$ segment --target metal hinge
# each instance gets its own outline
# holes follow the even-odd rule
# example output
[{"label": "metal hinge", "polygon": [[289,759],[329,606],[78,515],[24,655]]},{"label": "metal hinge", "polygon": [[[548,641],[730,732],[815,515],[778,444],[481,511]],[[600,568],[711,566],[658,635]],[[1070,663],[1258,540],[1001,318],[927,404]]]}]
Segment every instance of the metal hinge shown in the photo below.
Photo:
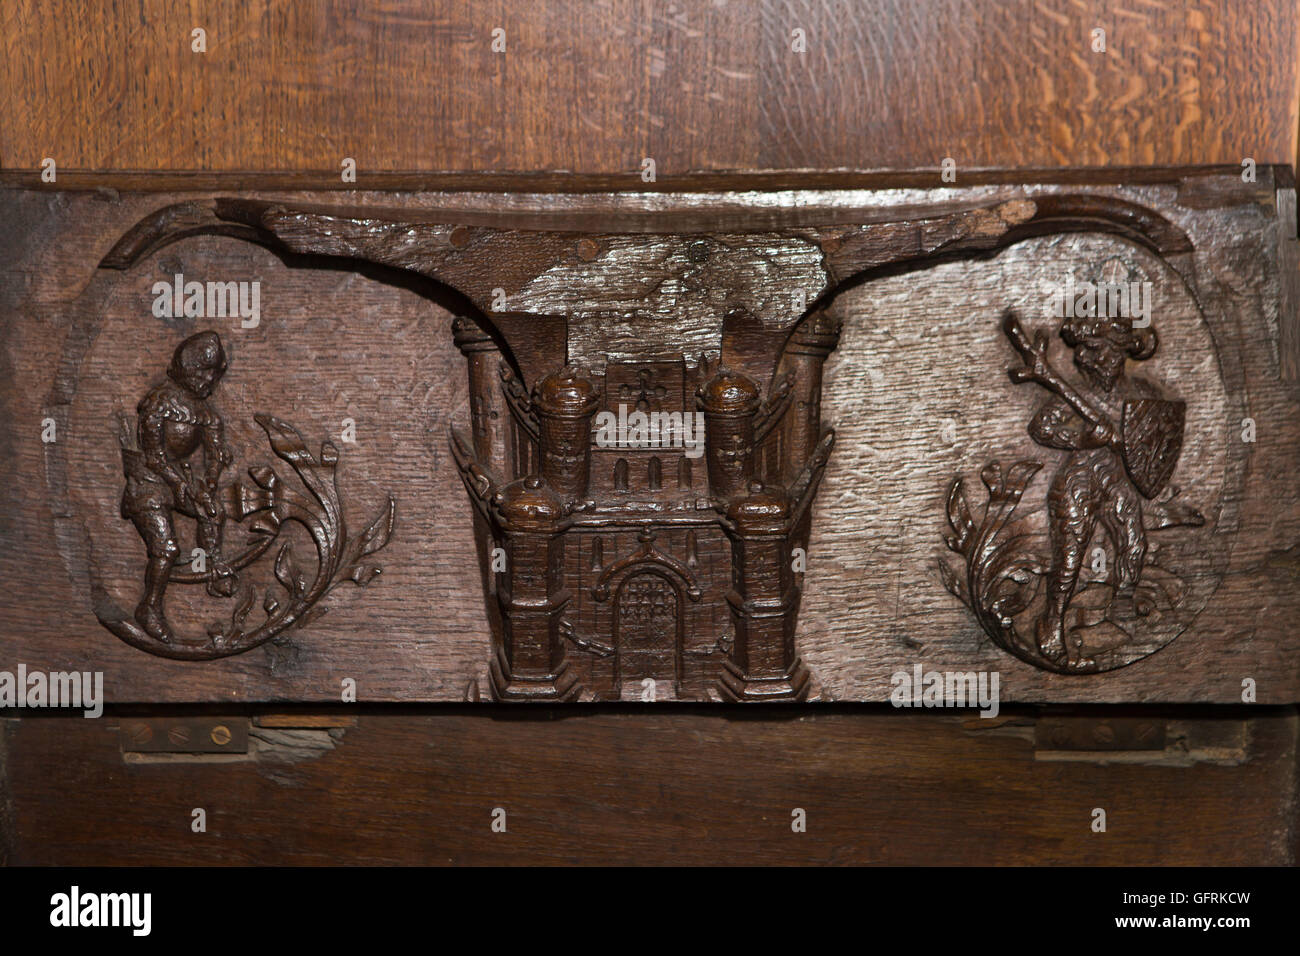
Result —
[{"label": "metal hinge", "polygon": [[1250,721],[1243,718],[1204,718],[1170,719],[1162,717],[1067,715],[1044,715],[1034,723],[1034,758],[1040,761],[1153,764],[1183,766],[1201,763],[1236,765],[1246,762],[1250,737]]},{"label": "metal hinge", "polygon": [[247,754],[249,745],[249,719],[245,717],[151,717],[122,719],[120,727],[123,754]]},{"label": "metal hinge", "polygon": [[213,716],[135,717],[122,719],[120,726],[121,749],[126,763],[171,763],[265,761],[291,763],[322,756],[335,748],[347,730],[357,726],[357,718],[353,714],[282,712],[247,717]]}]

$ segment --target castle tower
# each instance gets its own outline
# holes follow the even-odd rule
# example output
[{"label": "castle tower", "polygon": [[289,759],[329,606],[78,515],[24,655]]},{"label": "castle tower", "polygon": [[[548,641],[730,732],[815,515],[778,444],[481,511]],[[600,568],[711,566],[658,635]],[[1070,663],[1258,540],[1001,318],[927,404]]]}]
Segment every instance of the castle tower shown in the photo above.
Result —
[{"label": "castle tower", "polygon": [[725,699],[736,701],[802,700],[808,695],[811,674],[795,654],[794,628],[799,604],[799,592],[792,567],[790,550],[791,514],[789,498],[781,489],[765,489],[757,480],[749,485],[748,494],[733,501],[727,512],[727,532],[731,540],[735,584],[727,599],[731,607],[735,639],[729,659],[724,662],[718,690]]},{"label": "castle tower", "polygon": [[533,405],[539,420],[541,477],[566,505],[586,497],[590,466],[591,423],[600,398],[592,383],[570,365],[559,371],[547,376],[538,385],[533,396]]},{"label": "castle tower", "polygon": [[501,389],[499,370],[501,359],[500,351],[489,335],[472,320],[462,316],[455,316],[452,326],[455,345],[465,355],[468,365],[473,447],[477,460],[498,474],[505,474],[507,430],[511,419]]},{"label": "castle tower", "polygon": [[570,523],[564,503],[542,478],[532,476],[510,483],[494,498],[493,508],[505,549],[505,570],[498,573],[497,595],[503,625],[501,646],[495,648],[490,670],[494,694],[498,700],[544,700],[569,699],[577,693],[577,680],[568,670],[559,620],[571,596],[563,585],[563,534]]},{"label": "castle tower", "polygon": [[780,368],[782,373],[793,371],[795,375],[791,404],[783,423],[786,473],[777,477],[784,482],[792,480],[801,469],[821,437],[820,396],[824,361],[838,345],[841,328],[841,320],[820,309],[802,321],[790,336],[784,351]]},{"label": "castle tower", "polygon": [[705,417],[706,455],[710,494],[723,501],[744,493],[752,474],[754,447],[754,418],[759,406],[759,390],[751,379],[721,367],[697,392],[698,404]]},{"label": "castle tower", "polygon": [[[471,416],[471,438],[474,457],[482,465],[499,475],[510,476],[508,471],[511,418],[501,386],[499,372],[501,353],[489,335],[468,317],[455,316],[452,325],[454,343],[466,358]],[[473,517],[475,546],[478,553],[483,591],[486,598],[486,611],[495,634],[500,627],[499,604],[495,599],[495,577],[490,570],[492,550],[497,544],[488,520],[475,508]]]}]

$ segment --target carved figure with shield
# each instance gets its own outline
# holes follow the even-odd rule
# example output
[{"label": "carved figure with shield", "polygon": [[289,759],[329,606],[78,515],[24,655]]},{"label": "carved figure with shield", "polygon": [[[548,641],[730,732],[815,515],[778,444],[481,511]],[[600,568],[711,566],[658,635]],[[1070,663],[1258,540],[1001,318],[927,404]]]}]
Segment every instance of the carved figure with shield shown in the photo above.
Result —
[{"label": "carved figure with shield", "polygon": [[[1029,433],[1038,444],[1070,452],[1055,472],[1047,497],[1051,553],[1044,607],[1036,624],[1035,639],[1044,658],[1071,668],[1087,664],[1081,639],[1071,633],[1067,640],[1066,613],[1099,523],[1111,543],[1116,603],[1129,602],[1133,615],[1144,616],[1152,610],[1137,594],[1148,548],[1143,509],[1167,487],[1181,451],[1186,403],[1165,398],[1157,385],[1126,370],[1127,363],[1148,360],[1158,347],[1155,330],[1136,326],[1130,317],[1095,315],[1068,317],[1059,328],[1061,338],[1071,349],[1079,375],[1077,386],[1056,372],[1048,361],[1049,336],[1041,330],[1031,339],[1013,313],[1006,313],[1002,328],[1024,363],[1008,370],[1013,383],[1037,382],[1051,393],[1029,423]],[[1177,523],[1201,524],[1204,518],[1190,510]]]}]

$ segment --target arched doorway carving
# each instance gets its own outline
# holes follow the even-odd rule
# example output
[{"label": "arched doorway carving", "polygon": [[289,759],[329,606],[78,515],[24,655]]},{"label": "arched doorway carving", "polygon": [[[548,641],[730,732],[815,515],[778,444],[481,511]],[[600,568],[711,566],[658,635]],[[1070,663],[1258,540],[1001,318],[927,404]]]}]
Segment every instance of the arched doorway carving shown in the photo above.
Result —
[{"label": "arched doorway carving", "polygon": [[683,597],[679,585],[654,567],[647,567],[628,574],[619,585],[613,607],[614,612],[617,680],[621,684],[647,679],[672,680],[677,689],[682,679]]}]

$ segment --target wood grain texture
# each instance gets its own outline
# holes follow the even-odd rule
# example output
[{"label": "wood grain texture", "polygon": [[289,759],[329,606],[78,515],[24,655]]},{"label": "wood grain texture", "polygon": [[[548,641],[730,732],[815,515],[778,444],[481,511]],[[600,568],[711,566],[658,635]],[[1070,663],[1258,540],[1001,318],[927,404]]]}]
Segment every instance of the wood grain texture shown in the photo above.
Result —
[{"label": "wood grain texture", "polygon": [[[1087,754],[1061,761],[1034,746],[1036,716],[1029,712],[992,721],[857,710],[782,716],[764,708],[746,720],[693,709],[674,713],[550,711],[497,720],[456,708],[432,714],[363,714],[356,726],[334,731],[272,732],[254,727],[251,757],[123,759],[116,718],[24,718],[12,733],[10,775],[15,820],[9,858],[16,864],[114,865],[275,864],[677,864],[1294,865],[1296,716],[1292,710],[1144,713],[1170,728],[1167,753]],[[206,809],[207,833],[191,832],[191,810]],[[793,808],[807,811],[807,832],[791,832]],[[506,810],[506,833],[491,832],[492,811]],[[1090,829],[1096,807],[1107,810],[1106,833]]]},{"label": "wood grain texture", "polygon": [[[0,167],[32,169],[49,155],[64,169],[338,170],[343,157],[355,157],[362,175],[385,170],[548,170],[636,174],[644,157],[654,157],[661,181],[693,170],[936,167],[948,156],[959,166],[1070,166],[1294,161],[1297,123],[1297,9],[1289,2],[1078,0],[813,2],[809,0],[689,0],[667,5],[634,0],[362,3],[277,0],[211,5],[151,0],[105,4],[90,12],[71,0],[12,0],[0,13]],[[208,52],[191,53],[191,30],[207,30]],[[1091,30],[1106,30],[1106,53],[1092,52]],[[506,53],[490,50],[495,28],[506,30]],[[807,53],[793,52],[794,30],[805,31]]]},{"label": "wood grain texture", "polygon": [[[670,214],[680,229],[742,229],[794,219],[785,197],[744,191],[935,187],[941,158],[957,159],[961,185],[1043,182],[1035,167],[1225,162],[1295,162],[1298,96],[1296,5],[1288,0],[1093,3],[1086,0],[863,2],[393,2],[260,0],[226,4],[9,0],[0,5],[0,182],[36,186],[42,157],[58,159],[60,189],[87,189],[91,202],[49,192],[15,216],[6,196],[0,240],[0,481],[8,491],[0,515],[0,665],[105,668],[110,700],[337,699],[336,661],[365,668],[396,610],[379,591],[344,599],[300,642],[214,665],[162,662],[126,648],[93,622],[82,587],[57,544],[36,433],[63,342],[102,253],[153,199],[131,200],[129,190],[174,194],[328,190],[320,201],[381,201],[379,194],[338,196],[340,158],[356,156],[363,188],[461,191],[437,202],[468,214],[486,204],[475,192],[638,191],[620,217],[633,229]],[[1295,716],[1252,713],[1250,760],[1229,766],[1107,766],[1034,762],[1031,727],[815,706],[728,718],[706,708],[502,717],[501,709],[369,710],[336,741],[316,723],[281,723],[273,760],[226,764],[124,764],[115,719],[0,718],[0,863],[766,862],[1295,864],[1300,853]],[[291,374],[360,375],[307,393],[269,394],[317,438],[359,399],[366,416],[403,404],[433,408],[426,425],[376,430],[345,451],[344,494],[365,505],[387,489],[367,476],[392,456],[425,496],[448,494],[455,507],[404,512],[405,531],[436,536],[445,558],[474,566],[461,490],[437,477],[441,413],[466,414],[462,364],[440,365],[449,313],[391,273],[308,269],[225,239],[176,246],[108,298],[143,383],[181,329],[140,329],[148,283],[176,264],[261,276],[292,329],[317,315],[336,349],[304,349],[268,338],[235,353],[240,429],[270,381],[237,364],[255,358]],[[1295,616],[1283,605],[1300,582],[1293,510],[1243,514],[1251,542],[1235,550],[1225,595],[1245,616],[1202,615],[1228,675],[1243,670]],[[439,667],[483,668],[482,602],[435,606],[454,590],[425,556],[408,551],[381,587],[416,588],[415,615],[439,628],[439,640],[388,639],[389,682],[361,685],[361,696],[460,695]],[[1100,683],[1123,676],[1126,698],[1151,699],[1172,686],[1222,691],[1191,653],[1190,633],[1144,663],[1076,687],[1091,697]],[[913,337],[896,278],[881,306],[859,294],[836,374],[842,384],[890,371],[868,362],[873,322]],[[1300,382],[1295,243],[1279,244],[1281,381]],[[1279,444],[1251,463],[1249,495],[1295,504],[1295,455]],[[418,332],[427,343],[398,376],[334,350],[374,351],[367,329]],[[1270,440],[1297,419],[1293,384],[1249,392]],[[968,619],[958,619],[962,659],[1021,669],[1007,680],[1022,693],[1026,667],[997,657]],[[1259,673],[1263,700],[1297,672],[1294,648]],[[82,386],[130,406],[137,397],[94,380],[118,370],[92,356]],[[115,472],[100,468],[81,500],[113,512]],[[1225,203],[1224,186],[1180,188],[1178,205],[1206,209]],[[1129,187],[1178,181],[1169,168],[1125,169],[1115,179]],[[898,528],[937,553],[942,522],[925,519]],[[1254,295],[1228,270],[1213,284],[1254,312]],[[1087,814],[1098,804],[1111,809],[1111,832],[1091,834]],[[208,839],[189,832],[190,808],[210,808]],[[491,807],[509,806],[511,833],[489,834]],[[790,834],[790,807],[810,809],[809,833]],[[1087,49],[1091,26],[1106,27],[1110,54]],[[209,30],[209,54],[188,52],[194,25]],[[808,29],[809,54],[788,52],[792,27]],[[510,53],[490,54],[490,29],[506,27]],[[562,223],[578,203],[535,202]],[[889,166],[921,171],[848,176],[838,170]],[[658,182],[639,181],[642,157],[658,160]],[[1037,674],[1040,696],[1060,693],[1061,679]],[[903,539],[892,527],[880,549],[894,559]],[[987,282],[965,273],[950,278],[977,294]],[[861,590],[822,580],[844,604]],[[901,653],[907,634],[898,627],[884,639]],[[932,285],[919,293],[932,306],[947,303]],[[955,401],[938,409],[955,422],[965,409]],[[140,559],[129,531],[116,546]],[[437,177],[381,171],[467,171]],[[796,171],[737,176],[731,169]],[[105,178],[91,170],[144,170]],[[806,630],[801,642],[835,643]]]},{"label": "wood grain texture", "polygon": [[[1159,211],[1192,247],[1162,260],[1113,235],[1026,238],[999,254],[876,279],[846,291],[836,303],[847,328],[827,376],[824,416],[842,432],[816,512],[798,646],[831,698],[883,700],[898,669],[1001,670],[1006,701],[1236,701],[1245,676],[1259,681],[1261,702],[1287,702],[1300,695],[1294,584],[1300,501],[1295,497],[1297,394],[1281,372],[1279,250],[1294,241],[1294,225],[1281,221],[1270,182],[1242,192],[1231,177],[1210,175],[1141,186],[1092,185],[1089,190]],[[336,700],[343,677],[359,679],[362,700],[457,700],[484,679],[490,649],[469,515],[445,442],[447,423],[468,421],[464,362],[451,343],[449,308],[459,305],[392,271],[284,256],[228,238],[198,236],[164,248],[127,272],[91,268],[135,222],[184,194],[7,192],[9,221],[3,281],[5,334],[4,479],[20,495],[4,511],[4,652],[32,667],[104,669],[112,701]],[[1019,664],[989,645],[938,577],[946,482],[992,458],[1033,452],[1024,426],[1032,408],[1005,379],[1006,350],[996,326],[1001,307],[1014,302],[1044,323],[1042,285],[1073,263],[1096,263],[1116,254],[1135,260],[1155,281],[1170,314],[1157,318],[1166,342],[1157,374],[1191,403],[1192,436],[1178,480],[1214,517],[1210,538],[1199,538],[1196,609],[1207,608],[1169,649],[1109,675],[1059,677]],[[127,607],[139,587],[141,542],[116,511],[121,485],[116,416],[127,414],[192,324],[150,316],[152,283],[179,273],[263,281],[264,322],[259,329],[229,331],[231,371],[218,397],[242,462],[268,457],[252,413],[267,411],[292,419],[312,443],[337,434],[345,416],[359,422],[359,442],[341,445],[344,507],[367,518],[392,490],[400,514],[382,580],[364,592],[338,592],[324,619],[238,659],[199,665],[157,660],[119,643],[93,620],[90,595],[102,587]],[[807,236],[810,221],[872,222],[899,215],[1030,197],[1044,205],[1065,186],[990,186],[936,200],[924,191],[791,194],[513,196],[357,194],[351,200],[422,219],[517,227],[524,222],[595,232],[613,224],[652,237],[659,220],[698,233],[754,210],[755,227]],[[175,610],[193,624],[209,617],[209,599],[176,594]],[[39,422],[49,414],[58,420],[63,442],[42,446]],[[1246,415],[1256,419],[1258,442],[1248,449],[1236,436]],[[338,196],[285,193],[286,203],[338,203]],[[1181,282],[1193,274],[1199,306]]]}]

